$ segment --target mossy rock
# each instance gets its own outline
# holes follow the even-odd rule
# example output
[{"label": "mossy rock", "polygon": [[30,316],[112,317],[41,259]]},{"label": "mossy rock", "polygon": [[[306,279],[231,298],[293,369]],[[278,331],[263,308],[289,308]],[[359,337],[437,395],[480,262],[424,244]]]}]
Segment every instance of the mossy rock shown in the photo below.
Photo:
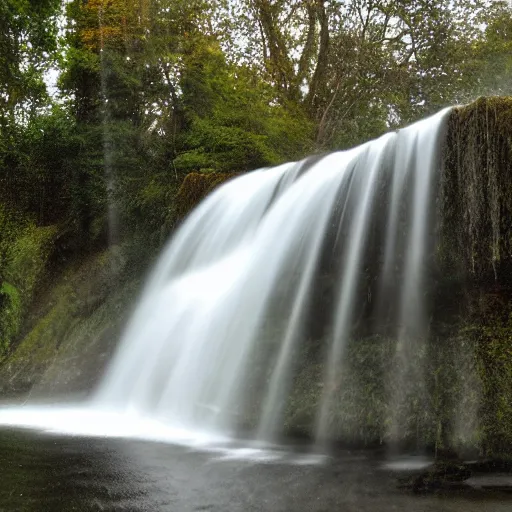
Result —
[{"label": "mossy rock", "polygon": [[182,218],[192,210],[196,206],[211,192],[216,188],[227,181],[239,175],[239,173],[199,172],[194,172],[186,175],[178,191],[175,200],[177,218]]},{"label": "mossy rock", "polygon": [[20,330],[23,311],[19,290],[9,283],[3,282],[0,287],[0,352],[8,349],[10,341],[14,339]]},{"label": "mossy rock", "polygon": [[471,314],[468,318],[468,332],[475,344],[477,361],[477,368],[482,388],[482,397],[479,410],[482,451],[484,455],[496,457],[510,457],[512,450],[512,299],[511,291],[501,290],[499,294],[495,291],[480,291],[472,308]]},{"label": "mossy rock", "polygon": [[441,241],[439,251],[445,275],[457,275],[462,279],[511,281],[512,263],[512,97],[481,98],[466,106],[454,108],[448,122],[441,187]]},{"label": "mossy rock", "polygon": [[[53,250],[53,244],[58,231],[57,226],[38,227],[30,222],[21,223],[12,233],[6,233],[11,242],[3,248],[2,260],[3,264],[0,271],[0,356],[7,351],[20,332],[27,311],[41,282],[44,278],[48,262]],[[5,233],[0,233],[1,238]],[[3,229],[7,229],[5,224]]]},{"label": "mossy rock", "polygon": [[3,395],[20,396],[28,393],[32,396],[38,396],[74,393],[88,394],[97,382],[117,343],[124,320],[139,288],[139,278],[126,273],[125,262],[121,248],[114,247],[70,264],[54,281],[53,285],[45,292],[40,294],[33,303],[24,327],[24,334],[0,364],[0,391]]},{"label": "mossy rock", "polygon": [[459,486],[473,475],[469,465],[456,461],[437,461],[426,469],[421,471],[405,475],[398,475],[399,488],[409,489],[416,493],[428,493],[451,488],[454,486]]},{"label": "mossy rock", "polygon": [[[495,337],[497,333],[482,326],[477,329],[464,324],[455,327],[451,336],[399,341],[395,338],[377,335],[349,340],[342,368],[335,382],[324,384],[325,364],[317,352],[323,341],[308,342],[299,360],[286,406],[282,435],[314,439],[317,416],[325,386],[331,386],[334,398],[328,414],[328,437],[332,443],[359,448],[392,446],[400,451],[413,452],[427,452],[441,459],[455,454],[461,456],[512,457],[511,447],[508,397],[512,396],[508,376],[503,375],[505,369],[495,349],[503,338],[483,339],[483,333]],[[260,383],[251,392],[249,403],[243,422],[244,429],[256,428],[261,408],[261,390],[265,389],[265,383]]]}]

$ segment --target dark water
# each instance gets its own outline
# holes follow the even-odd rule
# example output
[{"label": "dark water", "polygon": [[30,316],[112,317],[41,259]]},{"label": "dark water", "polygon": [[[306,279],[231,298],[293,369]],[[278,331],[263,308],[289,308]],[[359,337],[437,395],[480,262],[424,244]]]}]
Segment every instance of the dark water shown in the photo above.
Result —
[{"label": "dark water", "polygon": [[512,493],[484,488],[466,488],[421,495],[397,488],[396,474],[382,468],[382,462],[367,454],[345,453],[323,465],[293,465],[283,461],[279,463],[259,463],[237,460],[219,460],[218,455],[191,451],[186,448],[156,443],[99,438],[62,437],[23,430],[2,429],[0,435],[0,511],[161,511],[284,511],[314,512],[347,511],[407,511],[512,512]]}]

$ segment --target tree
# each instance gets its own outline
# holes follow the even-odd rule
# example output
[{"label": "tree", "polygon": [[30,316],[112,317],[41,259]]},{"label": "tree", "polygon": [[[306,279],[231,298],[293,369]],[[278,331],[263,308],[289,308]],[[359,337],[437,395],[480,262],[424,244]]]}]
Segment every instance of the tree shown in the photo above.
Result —
[{"label": "tree", "polygon": [[[126,231],[155,232],[172,216],[172,200],[186,172],[240,171],[299,158],[312,151],[350,147],[454,102],[461,102],[487,90],[506,93],[510,67],[510,10],[504,3],[481,0],[457,0],[450,2],[415,0],[291,0],[73,0],[66,3],[67,28],[64,44],[56,47],[58,0],[8,0],[0,6],[5,32],[0,36],[2,91],[0,154],[3,190],[0,199],[19,197],[23,208],[36,214],[41,223],[63,219],[85,243],[99,234],[114,204]],[[45,89],[43,56],[53,52],[61,63],[60,105],[51,106]],[[59,152],[52,171],[51,154],[45,147]],[[58,194],[59,200],[50,205],[43,197]],[[46,192],[40,196],[34,193],[36,184]],[[32,6],[35,16],[26,16]]]},{"label": "tree", "polygon": [[16,115],[23,117],[27,121],[26,113],[34,115],[39,107],[47,100],[45,84],[43,80],[43,74],[52,62],[57,48],[57,16],[60,6],[60,0],[4,0],[0,5],[0,128],[5,129],[7,125],[13,125],[16,121]]},{"label": "tree", "polygon": [[253,60],[276,91],[280,102],[284,104],[291,101],[303,106],[317,126],[316,143],[318,148],[345,147],[377,135],[391,126],[400,126],[446,104],[465,91],[469,79],[463,64],[468,58],[467,51],[482,34],[481,25],[492,15],[494,3],[486,0],[459,0],[452,2],[413,0],[355,0],[339,1],[295,0],[289,3],[278,0],[239,0],[229,11],[238,19],[224,25],[232,30],[225,38],[225,46],[238,48],[234,59],[240,61]]},{"label": "tree", "polygon": [[485,29],[481,36],[472,46],[471,57],[466,64],[467,69],[466,74],[471,78],[466,83],[467,94],[463,99],[467,101],[467,97],[478,95],[512,95],[512,7],[506,2],[495,2],[492,10],[489,14]]},{"label": "tree", "polygon": [[295,111],[274,102],[275,94],[273,89],[262,82],[250,67],[228,63],[217,41],[205,39],[201,44],[197,44],[184,56],[180,84],[183,95],[183,105],[187,129],[182,138],[182,146],[175,162],[176,167],[191,170],[203,169],[217,171],[229,171],[248,170],[300,157],[311,148],[312,125],[298,107]]},{"label": "tree", "polygon": [[39,212],[33,208],[33,202],[39,195],[40,191],[34,189],[33,184],[24,172],[31,164],[31,155],[34,155],[34,148],[29,146],[27,136],[33,125],[44,113],[50,103],[44,78],[44,74],[57,59],[57,17],[60,7],[60,0],[6,0],[0,3],[0,207],[23,214]]},{"label": "tree", "polygon": [[85,2],[74,0],[68,4],[67,52],[65,66],[60,82],[61,89],[71,100],[71,108],[76,120],[78,136],[81,140],[80,150],[76,156],[76,171],[72,177],[75,193],[74,210],[77,215],[76,229],[92,236],[93,220],[99,217],[107,218],[108,209],[115,199],[115,189],[116,177],[133,168],[138,168],[142,158],[137,130],[142,121],[141,76],[140,56],[144,50],[144,24],[147,16],[148,2],[135,0],[118,0],[114,1],[92,0]]}]

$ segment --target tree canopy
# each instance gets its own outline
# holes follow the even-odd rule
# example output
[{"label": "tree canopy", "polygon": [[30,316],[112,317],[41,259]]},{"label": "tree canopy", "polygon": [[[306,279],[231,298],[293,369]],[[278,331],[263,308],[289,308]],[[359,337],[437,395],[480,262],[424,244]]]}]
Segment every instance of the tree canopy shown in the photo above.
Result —
[{"label": "tree canopy", "polygon": [[[39,225],[59,225],[80,248],[104,237],[108,221],[117,225],[120,237],[140,233],[143,240],[158,243],[174,224],[174,198],[186,174],[238,172],[300,158],[312,152],[347,148],[417,119],[447,105],[464,102],[486,93],[510,94],[512,66],[512,12],[507,3],[488,0],[455,0],[451,2],[413,0],[6,0],[0,4],[0,201],[3,211],[13,211]],[[48,87],[52,76],[58,74],[57,89]]]}]

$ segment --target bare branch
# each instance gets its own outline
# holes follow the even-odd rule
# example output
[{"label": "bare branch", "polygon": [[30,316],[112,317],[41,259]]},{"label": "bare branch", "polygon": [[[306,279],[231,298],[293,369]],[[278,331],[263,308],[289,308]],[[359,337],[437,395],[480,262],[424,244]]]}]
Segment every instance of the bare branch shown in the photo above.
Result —
[{"label": "bare branch", "polygon": [[296,78],[297,86],[300,87],[302,81],[307,74],[315,43],[316,33],[316,7],[312,4],[308,4],[307,8],[309,21],[308,26],[308,31],[306,40],[299,62],[299,66],[297,76]]}]

